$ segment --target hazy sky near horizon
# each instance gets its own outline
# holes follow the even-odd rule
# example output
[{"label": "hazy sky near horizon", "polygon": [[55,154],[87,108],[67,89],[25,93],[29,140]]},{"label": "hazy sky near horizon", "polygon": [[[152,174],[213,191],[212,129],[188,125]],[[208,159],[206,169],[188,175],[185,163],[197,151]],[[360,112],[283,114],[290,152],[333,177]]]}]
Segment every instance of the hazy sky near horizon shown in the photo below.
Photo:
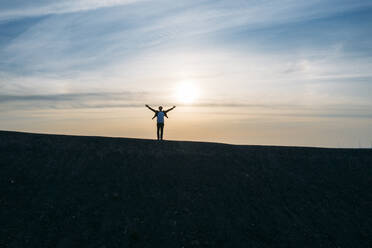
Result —
[{"label": "hazy sky near horizon", "polygon": [[63,1],[41,0],[1,0],[0,8],[0,129],[38,132],[147,138],[155,137],[155,123],[151,121],[152,113],[144,108],[144,104],[169,106],[178,105],[166,121],[165,135],[167,139],[215,141],[242,144],[296,145],[338,147],[372,147],[372,1],[344,0],[285,0],[187,1],[105,0],[67,0]]}]

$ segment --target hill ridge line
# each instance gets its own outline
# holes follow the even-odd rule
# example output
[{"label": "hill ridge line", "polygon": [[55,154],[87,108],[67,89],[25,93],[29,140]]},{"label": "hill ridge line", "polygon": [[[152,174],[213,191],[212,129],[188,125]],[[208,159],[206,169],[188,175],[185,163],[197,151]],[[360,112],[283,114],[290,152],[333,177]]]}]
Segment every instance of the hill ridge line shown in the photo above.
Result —
[{"label": "hill ridge line", "polygon": [[234,144],[221,142],[207,141],[185,140],[167,140],[159,141],[155,139],[137,138],[129,137],[111,136],[89,135],[69,134],[47,133],[39,133],[23,131],[0,130],[0,134],[7,134],[5,133],[14,134],[37,135],[54,136],[77,137],[86,138],[115,139],[131,141],[136,141],[155,142],[153,143],[162,142],[176,142],[196,144],[217,145],[223,145],[239,147],[263,148],[276,148],[280,149],[281,148],[286,149],[284,148],[303,149],[315,149],[338,150],[369,150],[372,148],[341,148],[337,147],[305,146],[278,145],[263,145],[241,144]]}]

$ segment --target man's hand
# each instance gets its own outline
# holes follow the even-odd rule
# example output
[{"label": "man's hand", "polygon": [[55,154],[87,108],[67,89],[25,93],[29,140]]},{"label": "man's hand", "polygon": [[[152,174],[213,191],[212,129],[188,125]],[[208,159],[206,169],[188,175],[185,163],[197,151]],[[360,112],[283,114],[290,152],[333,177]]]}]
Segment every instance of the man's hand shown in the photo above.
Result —
[{"label": "man's hand", "polygon": [[148,105],[146,104],[145,106],[155,113],[156,113],[156,110],[152,108]]},{"label": "man's hand", "polygon": [[166,110],[162,112],[166,113],[174,109],[176,106],[173,106],[173,107],[167,110]]}]

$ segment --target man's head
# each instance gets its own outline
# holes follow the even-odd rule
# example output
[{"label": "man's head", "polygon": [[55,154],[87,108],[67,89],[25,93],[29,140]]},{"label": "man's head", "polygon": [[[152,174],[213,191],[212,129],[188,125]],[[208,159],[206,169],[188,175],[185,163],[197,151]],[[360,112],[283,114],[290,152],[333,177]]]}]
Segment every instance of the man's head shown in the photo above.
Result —
[{"label": "man's head", "polygon": [[159,106],[159,111],[162,111],[163,107],[161,106]]}]

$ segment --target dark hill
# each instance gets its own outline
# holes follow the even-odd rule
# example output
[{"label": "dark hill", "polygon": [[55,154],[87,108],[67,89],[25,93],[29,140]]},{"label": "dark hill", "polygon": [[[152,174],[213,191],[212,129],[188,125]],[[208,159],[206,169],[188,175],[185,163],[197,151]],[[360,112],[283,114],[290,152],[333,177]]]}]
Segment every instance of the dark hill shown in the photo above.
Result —
[{"label": "dark hill", "polygon": [[31,134],[2,131],[0,135],[0,247],[87,247],[91,248],[130,247],[365,247],[372,247],[372,149],[333,149],[286,147],[242,146],[208,143],[166,141],[161,143],[151,140]]}]

